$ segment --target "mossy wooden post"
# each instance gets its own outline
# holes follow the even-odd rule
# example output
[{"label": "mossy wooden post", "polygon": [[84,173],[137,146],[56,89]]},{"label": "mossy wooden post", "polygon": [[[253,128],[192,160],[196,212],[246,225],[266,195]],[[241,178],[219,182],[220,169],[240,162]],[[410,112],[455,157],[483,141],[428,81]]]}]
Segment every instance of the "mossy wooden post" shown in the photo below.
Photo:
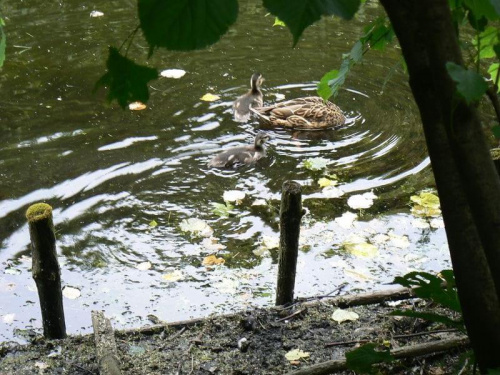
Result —
[{"label": "mossy wooden post", "polygon": [[60,270],[57,257],[54,228],[52,216],[52,209],[50,205],[43,203],[38,203],[29,207],[26,214],[28,220],[32,250],[32,275],[36,283],[40,302],[43,325],[44,337],[51,339],[60,339],[66,337],[66,331],[62,298]]},{"label": "mossy wooden post", "polygon": [[298,248],[300,229],[300,224],[303,213],[301,199],[301,185],[293,181],[285,181],[282,188],[282,192],[280,212],[280,235],[279,256],[278,275],[276,299],[276,306],[283,305],[293,302],[297,259],[298,255]]}]

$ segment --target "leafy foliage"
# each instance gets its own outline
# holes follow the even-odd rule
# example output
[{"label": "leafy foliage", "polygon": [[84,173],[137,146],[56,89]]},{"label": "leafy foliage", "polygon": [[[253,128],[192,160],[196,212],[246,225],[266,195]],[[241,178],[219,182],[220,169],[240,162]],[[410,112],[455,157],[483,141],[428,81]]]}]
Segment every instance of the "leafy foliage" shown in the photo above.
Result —
[{"label": "leafy foliage", "polygon": [[0,68],[2,67],[5,60],[6,42],[6,36],[3,30],[3,28],[5,25],[5,24],[2,18],[0,16]]},{"label": "leafy foliage", "polygon": [[158,47],[162,47],[172,50],[191,50],[203,48],[216,42],[236,20],[238,12],[238,0],[178,0],[174,1],[156,0],[138,0],[138,11],[140,22],[140,26],[149,45],[149,55]]},{"label": "leafy foliage", "polygon": [[394,360],[390,353],[388,348],[383,351],[378,351],[374,349],[378,346],[373,343],[368,343],[356,349],[346,353],[346,362],[347,368],[359,374],[369,374],[376,373],[372,366],[373,364],[385,362],[390,362]]},{"label": "leafy foliage", "polygon": [[480,99],[488,89],[488,86],[483,77],[478,73],[472,70],[463,67],[453,62],[447,62],[446,68],[450,76],[457,84],[457,91],[466,101],[469,104]]},{"label": "leafy foliage", "polygon": [[290,30],[293,36],[293,46],[296,45],[303,31],[309,26],[320,19],[322,16],[335,15],[348,20],[352,18],[359,8],[360,0],[263,0],[264,7],[271,13],[285,23]]},{"label": "leafy foliage", "polygon": [[[443,270],[441,274],[443,278],[438,277],[426,272],[411,272],[401,277],[396,277],[393,282],[393,284],[398,284],[410,288],[415,287],[415,293],[417,297],[429,299],[432,301],[457,312],[461,312],[461,310],[453,274],[452,270]],[[443,288],[443,279],[446,281],[446,288]]]},{"label": "leafy foliage", "polygon": [[349,53],[344,55],[340,70],[333,70],[325,74],[318,85],[317,93],[326,100],[332,96],[335,97],[340,89],[343,85],[352,67],[361,61],[364,54],[371,48],[377,50],[383,50],[387,44],[393,40],[394,36],[394,32],[391,25],[385,17],[380,17],[371,24],[364,28],[365,34],[354,45]]},{"label": "leafy foliage", "polygon": [[108,71],[99,80],[95,85],[94,92],[101,86],[109,86],[108,101],[117,100],[120,106],[124,108],[130,103],[135,101],[146,102],[149,98],[149,93],[147,83],[150,81],[158,78],[158,73],[156,69],[151,68],[139,65],[121,55],[116,48],[110,46],[108,59],[106,64]]}]

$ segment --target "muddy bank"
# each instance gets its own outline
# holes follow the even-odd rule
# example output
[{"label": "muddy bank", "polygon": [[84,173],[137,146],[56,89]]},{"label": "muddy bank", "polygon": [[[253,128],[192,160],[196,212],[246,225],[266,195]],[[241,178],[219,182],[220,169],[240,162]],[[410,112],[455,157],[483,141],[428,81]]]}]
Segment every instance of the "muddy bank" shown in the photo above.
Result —
[{"label": "muddy bank", "polygon": [[[225,316],[216,316],[205,319],[167,325],[156,325],[137,330],[117,331],[115,335],[123,374],[141,375],[154,374],[284,374],[322,362],[334,359],[344,359],[345,352],[366,341],[390,343],[392,349],[424,342],[432,343],[459,334],[454,332],[427,333],[433,330],[441,330],[446,327],[416,319],[388,316],[395,309],[386,302],[344,308],[359,315],[358,320],[339,323],[332,319],[332,313],[338,308],[339,298],[334,298],[299,304],[289,309],[258,309]],[[3,343],[0,350],[0,374],[99,374],[93,335],[86,335],[51,341],[36,337],[30,345],[20,346]],[[382,373],[399,374],[444,374],[457,373],[463,369],[467,372],[461,357],[467,349],[462,347],[443,353],[439,353],[398,361],[381,368]],[[398,308],[428,308],[427,302],[412,299],[400,301]],[[284,355],[294,349],[299,349],[310,354],[308,358],[291,362]],[[353,374],[349,371],[338,371],[334,373]]]}]

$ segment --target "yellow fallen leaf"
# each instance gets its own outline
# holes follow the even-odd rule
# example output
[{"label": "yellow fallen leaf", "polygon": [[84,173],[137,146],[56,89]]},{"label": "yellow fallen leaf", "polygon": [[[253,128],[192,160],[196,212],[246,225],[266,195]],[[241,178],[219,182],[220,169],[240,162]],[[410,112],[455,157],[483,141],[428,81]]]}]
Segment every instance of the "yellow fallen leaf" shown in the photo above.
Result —
[{"label": "yellow fallen leaf", "polygon": [[310,353],[309,352],[305,352],[300,349],[294,349],[285,354],[286,359],[290,361],[297,361],[310,357]]},{"label": "yellow fallen leaf", "polygon": [[318,183],[320,187],[334,186],[337,185],[337,181],[336,180],[332,180],[323,177],[318,180]]},{"label": "yellow fallen leaf", "polygon": [[225,259],[223,258],[218,258],[214,255],[210,255],[206,257],[205,257],[203,261],[203,265],[207,266],[216,265],[221,265],[225,263]]},{"label": "yellow fallen leaf", "polygon": [[139,101],[137,101],[129,104],[129,109],[132,110],[136,111],[141,110],[143,110],[148,107],[143,103]]},{"label": "yellow fallen leaf", "polygon": [[359,319],[359,315],[356,313],[351,311],[340,309],[336,309],[332,315],[331,318],[339,323],[341,323],[345,321],[354,321]]},{"label": "yellow fallen leaf", "polygon": [[182,272],[178,270],[176,270],[171,273],[162,275],[162,279],[166,280],[167,281],[173,282],[181,280],[185,277],[184,276]]},{"label": "yellow fallen leaf", "polygon": [[211,94],[212,93],[208,93],[204,95],[200,98],[200,99],[204,101],[212,102],[220,99],[221,98],[217,95]]}]

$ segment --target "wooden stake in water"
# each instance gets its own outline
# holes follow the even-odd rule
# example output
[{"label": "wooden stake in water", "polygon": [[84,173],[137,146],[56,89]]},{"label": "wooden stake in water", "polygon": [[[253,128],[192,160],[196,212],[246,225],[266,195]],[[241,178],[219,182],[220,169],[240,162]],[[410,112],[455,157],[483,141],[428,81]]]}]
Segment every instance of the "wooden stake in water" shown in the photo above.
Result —
[{"label": "wooden stake in water", "polygon": [[29,225],[32,250],[32,275],[34,279],[38,290],[43,324],[44,336],[50,339],[61,339],[66,337],[66,331],[63,306],[61,284],[60,269],[57,258],[54,228],[52,216],[52,209],[50,205],[43,203],[38,203],[29,207],[26,213]]},{"label": "wooden stake in water", "polygon": [[293,302],[297,259],[301,219],[304,213],[302,209],[301,196],[301,185],[293,181],[287,181],[283,183],[280,213],[280,244],[278,274],[276,302],[276,305],[283,305]]}]

